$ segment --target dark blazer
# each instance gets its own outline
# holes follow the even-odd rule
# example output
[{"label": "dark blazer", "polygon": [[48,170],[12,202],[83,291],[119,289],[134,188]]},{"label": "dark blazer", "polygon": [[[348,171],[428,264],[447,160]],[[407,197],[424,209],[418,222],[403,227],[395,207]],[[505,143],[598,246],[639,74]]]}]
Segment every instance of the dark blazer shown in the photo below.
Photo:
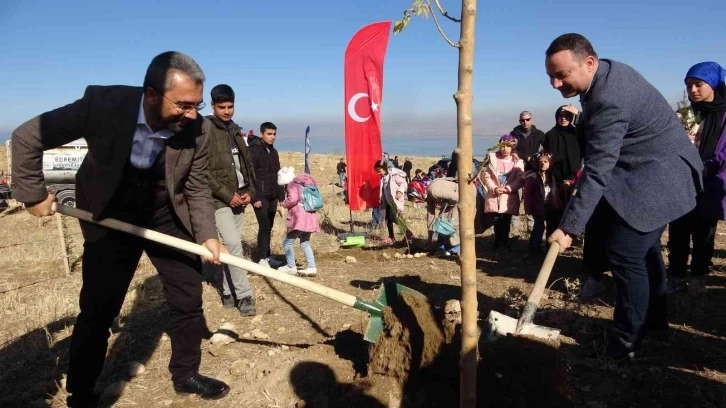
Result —
[{"label": "dark blazer", "polygon": [[604,198],[627,224],[641,232],[651,232],[682,216],[695,207],[697,191],[702,191],[702,163],[697,151],[690,141],[674,111],[663,96],[634,69],[619,62],[604,59],[600,61],[589,91],[580,98],[583,110],[581,121],[585,145],[584,168],[564,213],[559,228],[571,234],[581,233],[599,201]]},{"label": "dark blazer", "polygon": [[[26,203],[42,201],[47,195],[42,170],[42,152],[83,137],[88,144],[89,150],[76,176],[76,198],[78,208],[91,212],[96,219],[103,218],[104,213],[118,186],[126,165],[129,159],[143,91],[142,87],[118,86],[88,86],[82,98],[68,105],[42,114],[26,122],[14,131],[12,137],[12,149],[14,196],[18,201]],[[197,119],[187,124],[186,129],[167,139],[165,161],[166,183],[172,207],[181,222],[198,243],[217,237],[212,198],[208,181],[206,137],[202,130],[202,117],[198,114]],[[83,222],[85,239],[93,241],[100,238],[107,230]]]}]

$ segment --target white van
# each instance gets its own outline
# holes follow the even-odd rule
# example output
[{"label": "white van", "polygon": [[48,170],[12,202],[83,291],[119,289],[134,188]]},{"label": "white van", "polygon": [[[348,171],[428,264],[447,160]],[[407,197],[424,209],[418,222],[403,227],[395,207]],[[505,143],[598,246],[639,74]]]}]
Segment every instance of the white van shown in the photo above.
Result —
[{"label": "white van", "polygon": [[[75,207],[76,200],[75,189],[75,176],[88,151],[88,145],[84,139],[77,140],[56,148],[45,151],[43,157],[43,172],[45,179],[47,189],[55,193],[59,203],[65,205]],[[6,144],[10,193],[12,195],[12,166],[11,143],[8,139]]]}]

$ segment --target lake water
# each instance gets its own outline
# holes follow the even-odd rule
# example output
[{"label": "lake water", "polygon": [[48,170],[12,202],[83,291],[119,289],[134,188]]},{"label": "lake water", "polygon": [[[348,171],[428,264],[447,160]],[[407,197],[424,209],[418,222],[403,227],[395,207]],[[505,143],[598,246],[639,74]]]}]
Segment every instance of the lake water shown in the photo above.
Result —
[{"label": "lake water", "polygon": [[[456,146],[456,136],[450,137],[408,138],[398,137],[383,137],[383,151],[389,153],[390,156],[445,156],[449,157]],[[343,137],[310,137],[311,153],[326,154],[336,154],[343,155],[345,151],[345,142]],[[278,151],[295,151],[304,152],[304,136],[298,139],[286,138],[278,138],[274,144]],[[474,157],[482,157],[486,154],[486,150],[497,143],[498,137],[474,137],[473,142]]]}]

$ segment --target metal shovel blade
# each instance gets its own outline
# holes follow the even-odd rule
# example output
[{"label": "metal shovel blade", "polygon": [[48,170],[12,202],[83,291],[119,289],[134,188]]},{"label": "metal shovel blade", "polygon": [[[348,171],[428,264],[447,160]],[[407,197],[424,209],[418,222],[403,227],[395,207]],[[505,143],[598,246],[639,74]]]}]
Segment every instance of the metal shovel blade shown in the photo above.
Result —
[{"label": "metal shovel blade", "polygon": [[[424,299],[427,299],[422,293],[400,284],[393,282],[383,282],[378,291],[378,294],[373,303],[381,309],[391,304],[397,299],[401,297],[402,293],[409,293]],[[382,314],[375,314],[371,313],[369,319],[364,338],[366,341],[375,343],[376,341],[383,331],[383,321]]]},{"label": "metal shovel blade", "polygon": [[532,324],[524,324],[520,332],[516,333],[518,319],[516,319],[495,311],[490,311],[487,321],[487,328],[485,336],[487,342],[493,342],[497,340],[501,337],[505,337],[509,334],[528,335],[536,337],[545,340],[555,340],[559,337],[560,329],[554,329],[549,327]]}]

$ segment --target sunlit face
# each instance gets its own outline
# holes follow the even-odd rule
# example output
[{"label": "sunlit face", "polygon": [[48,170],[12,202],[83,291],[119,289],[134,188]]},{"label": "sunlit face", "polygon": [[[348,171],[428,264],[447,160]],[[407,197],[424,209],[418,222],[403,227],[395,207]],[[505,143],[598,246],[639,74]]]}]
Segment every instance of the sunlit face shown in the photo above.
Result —
[{"label": "sunlit face", "polygon": [[387,170],[385,168],[381,167],[380,168],[376,168],[377,173],[382,177],[386,175],[387,174]]},{"label": "sunlit face", "polygon": [[176,132],[183,130],[188,121],[195,120],[198,112],[196,106],[203,102],[203,85],[197,83],[191,77],[179,72],[171,72],[171,81],[169,89],[163,94],[151,88],[147,88],[145,92],[145,97],[151,107],[151,111],[147,119],[150,123],[154,123],[160,129],[166,129]]},{"label": "sunlit face", "polygon": [[546,171],[548,170],[550,166],[550,162],[548,158],[544,157],[540,157],[538,160],[538,167],[540,171]]},{"label": "sunlit face", "polygon": [[276,130],[274,129],[266,129],[261,133],[260,137],[262,138],[263,142],[269,145],[273,145],[275,140],[276,140]]},{"label": "sunlit face", "polygon": [[513,150],[512,146],[504,146],[500,147],[500,152],[502,156],[507,157],[511,155]]},{"label": "sunlit face", "polygon": [[226,122],[231,120],[234,114],[234,102],[230,102],[226,102],[212,103],[213,112],[214,116],[221,120]]},{"label": "sunlit face", "polygon": [[564,127],[569,126],[571,122],[571,119],[572,115],[568,112],[564,111],[560,111],[557,115],[557,124]]},{"label": "sunlit face", "polygon": [[686,84],[686,88],[689,99],[693,102],[712,102],[714,99],[714,91],[712,87],[707,83],[697,78],[687,78],[685,82]]},{"label": "sunlit face", "polygon": [[582,60],[578,60],[570,50],[565,50],[556,53],[546,58],[545,64],[547,73],[550,79],[550,84],[561,93],[564,98],[568,98],[585,93],[590,85],[597,68],[597,61],[594,56],[589,56]]},{"label": "sunlit face", "polygon": [[520,125],[524,128],[528,130],[532,127],[533,123],[533,118],[529,115],[525,114],[520,116],[519,121]]}]

